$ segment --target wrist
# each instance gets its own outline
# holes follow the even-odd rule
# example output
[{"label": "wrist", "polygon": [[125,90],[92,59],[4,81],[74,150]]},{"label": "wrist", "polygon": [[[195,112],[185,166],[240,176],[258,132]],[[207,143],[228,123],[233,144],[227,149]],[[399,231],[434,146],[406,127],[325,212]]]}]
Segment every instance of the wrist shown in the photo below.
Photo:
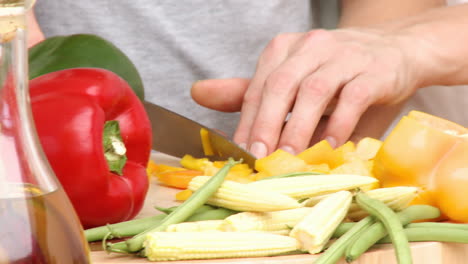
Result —
[{"label": "wrist", "polygon": [[429,86],[438,85],[446,86],[468,84],[468,61],[466,57],[468,53],[468,46],[461,44],[467,42],[468,38],[466,33],[467,27],[465,26],[468,21],[466,14],[468,10],[468,5],[463,5],[458,8],[439,8],[425,14],[395,23],[383,29],[386,33],[394,36],[406,56],[409,70],[409,77],[413,79],[416,89]]},{"label": "wrist", "polygon": [[414,92],[420,88],[427,86],[428,78],[430,75],[427,71],[434,67],[426,67],[431,64],[430,59],[427,53],[428,53],[429,48],[427,48],[428,44],[422,39],[418,38],[411,34],[401,32],[394,35],[394,38],[403,55],[406,68],[405,69],[405,77],[407,81],[408,88],[413,92]]}]

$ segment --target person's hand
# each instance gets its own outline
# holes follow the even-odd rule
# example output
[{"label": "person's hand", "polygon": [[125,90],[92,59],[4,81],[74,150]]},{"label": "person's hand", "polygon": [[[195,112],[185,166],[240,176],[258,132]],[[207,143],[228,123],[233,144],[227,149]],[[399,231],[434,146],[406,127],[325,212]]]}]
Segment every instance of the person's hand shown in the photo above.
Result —
[{"label": "person's hand", "polygon": [[[334,146],[340,145],[349,139],[363,113],[372,105],[397,104],[407,98],[416,90],[417,84],[411,59],[411,54],[406,48],[410,42],[401,36],[387,35],[377,31],[354,29],[332,31],[316,30],[306,33],[296,33],[279,35],[268,44],[259,59],[256,71],[252,79],[207,80],[198,82],[192,87],[192,96],[199,104],[221,111],[236,111],[241,104],[241,117],[233,140],[244,146],[258,158],[263,157],[277,148],[281,148],[292,153],[297,153],[308,147],[319,122],[328,110],[330,114],[323,130],[319,135],[315,134],[318,139],[326,139]],[[221,80],[224,87],[229,89],[219,89]]]}]

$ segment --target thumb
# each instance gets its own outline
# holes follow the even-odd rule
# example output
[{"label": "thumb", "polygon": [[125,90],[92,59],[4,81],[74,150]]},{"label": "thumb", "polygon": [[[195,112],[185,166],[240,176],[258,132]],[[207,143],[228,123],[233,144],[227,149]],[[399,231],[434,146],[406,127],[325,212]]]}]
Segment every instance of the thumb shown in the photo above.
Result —
[{"label": "thumb", "polygon": [[235,78],[231,78],[229,79],[213,79],[197,81],[192,86],[191,91],[191,95],[195,102],[205,107],[219,111],[228,112],[233,112],[240,111],[244,95],[247,90],[250,81],[249,79]]}]

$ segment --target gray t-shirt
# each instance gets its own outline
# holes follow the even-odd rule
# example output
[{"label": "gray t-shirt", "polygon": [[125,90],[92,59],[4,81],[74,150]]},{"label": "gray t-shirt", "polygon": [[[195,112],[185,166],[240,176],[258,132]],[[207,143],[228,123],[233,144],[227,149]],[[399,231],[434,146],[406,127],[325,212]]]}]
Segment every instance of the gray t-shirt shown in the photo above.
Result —
[{"label": "gray t-shirt", "polygon": [[200,0],[182,1],[160,0],[42,0],[37,2],[35,9],[39,23],[47,37],[58,35],[81,33],[93,33],[108,39],[125,52],[136,65],[142,76],[145,87],[146,99],[193,119],[207,126],[221,129],[231,136],[238,121],[238,114],[216,112],[197,105],[190,97],[190,87],[194,81],[210,78],[251,77],[255,69],[256,62],[265,45],[275,36],[283,32],[301,32],[310,30],[316,26],[316,17],[312,11],[317,11],[313,0],[273,0],[263,1],[241,0]]}]

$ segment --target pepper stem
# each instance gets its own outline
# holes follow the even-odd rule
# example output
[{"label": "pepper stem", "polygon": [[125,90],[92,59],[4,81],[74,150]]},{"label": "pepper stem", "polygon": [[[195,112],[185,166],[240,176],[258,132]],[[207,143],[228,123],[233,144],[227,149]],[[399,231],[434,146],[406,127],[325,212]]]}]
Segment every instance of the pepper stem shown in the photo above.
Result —
[{"label": "pepper stem", "polygon": [[119,125],[118,121],[114,120],[106,121],[104,127],[103,136],[103,140],[104,154],[108,164],[110,171],[115,173],[121,176],[123,168],[127,160],[126,153],[126,148],[123,142]]}]

